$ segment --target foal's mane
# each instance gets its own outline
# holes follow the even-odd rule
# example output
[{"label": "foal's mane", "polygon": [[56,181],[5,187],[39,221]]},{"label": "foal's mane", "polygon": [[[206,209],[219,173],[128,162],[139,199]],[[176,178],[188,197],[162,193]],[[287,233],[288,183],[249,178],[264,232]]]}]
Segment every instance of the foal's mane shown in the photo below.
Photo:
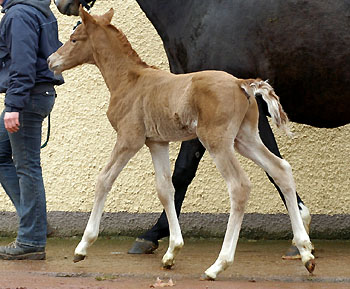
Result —
[{"label": "foal's mane", "polygon": [[106,25],[106,27],[114,32],[120,43],[122,48],[123,48],[125,53],[130,57],[134,59],[136,63],[144,67],[149,67],[153,68],[158,69],[157,67],[151,66],[144,62],[137,53],[132,47],[132,46],[123,32],[113,25],[111,24]]}]

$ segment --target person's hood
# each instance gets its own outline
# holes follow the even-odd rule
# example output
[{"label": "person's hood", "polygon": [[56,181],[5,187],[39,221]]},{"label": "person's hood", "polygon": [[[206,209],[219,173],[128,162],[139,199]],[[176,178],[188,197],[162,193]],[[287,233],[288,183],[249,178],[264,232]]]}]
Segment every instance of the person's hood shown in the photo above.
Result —
[{"label": "person's hood", "polygon": [[51,12],[50,7],[51,0],[7,0],[3,9],[2,12],[4,12],[11,7],[17,4],[23,4],[32,6],[41,11],[44,15],[48,17],[49,16]]}]

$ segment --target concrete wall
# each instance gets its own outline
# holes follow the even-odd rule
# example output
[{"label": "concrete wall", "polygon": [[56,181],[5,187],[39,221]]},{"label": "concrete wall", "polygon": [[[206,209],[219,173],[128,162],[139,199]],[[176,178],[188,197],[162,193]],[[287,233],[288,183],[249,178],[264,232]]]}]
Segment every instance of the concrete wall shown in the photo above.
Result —
[{"label": "concrete wall", "polygon": [[[63,73],[67,83],[57,88],[58,96],[51,117],[51,137],[47,148],[42,150],[42,163],[47,194],[47,206],[51,223],[58,227],[58,231],[67,235],[81,233],[93,204],[95,180],[100,170],[106,163],[117,137],[110,125],[105,114],[108,104],[109,94],[99,71],[93,65],[85,65]],[[345,236],[336,228],[348,229],[350,210],[350,174],[349,170],[350,158],[350,125],[334,129],[322,129],[291,123],[294,138],[291,139],[274,129],[282,156],[291,163],[299,194],[314,216],[312,231],[317,237],[333,237]],[[105,208],[106,215],[113,219],[106,232],[133,234],[140,232],[154,221],[158,214],[151,214],[162,210],[154,188],[154,174],[149,152],[145,147],[133,158],[120,175],[108,197]],[[183,220],[189,220],[188,225],[183,221],[185,232],[209,233],[219,227],[211,221],[216,218],[224,227],[229,207],[229,201],[225,185],[207,152],[200,164],[196,177],[189,189],[183,207]],[[287,213],[277,192],[270,183],[262,170],[250,162],[240,158],[241,162],[251,179],[253,187],[247,208],[246,229],[248,237],[285,236],[285,232],[290,232],[289,221],[282,215]],[[134,0],[112,1],[96,1],[92,14],[102,14],[112,6],[116,12],[112,22],[125,33],[134,48],[147,63],[168,70],[168,62],[160,39],[155,30]],[[0,224],[0,232],[15,231],[14,209],[6,194],[0,190],[0,212],[3,212]],[[73,27],[79,18],[60,15],[56,7],[51,6],[59,21],[60,38],[63,43],[68,39]],[[173,143],[171,147],[171,163],[174,164],[180,144]],[[277,218],[280,229],[276,234],[269,234],[277,228],[269,224],[269,220],[275,220],[276,215],[282,218]],[[263,233],[253,235],[258,231]]]}]

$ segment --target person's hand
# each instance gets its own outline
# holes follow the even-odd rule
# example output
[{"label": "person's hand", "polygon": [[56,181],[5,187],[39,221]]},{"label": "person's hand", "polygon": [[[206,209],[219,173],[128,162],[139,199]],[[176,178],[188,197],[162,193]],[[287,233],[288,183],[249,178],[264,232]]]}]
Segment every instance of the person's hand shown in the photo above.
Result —
[{"label": "person's hand", "polygon": [[20,124],[19,121],[19,112],[5,112],[4,118],[4,122],[6,130],[11,133],[17,132],[19,129]]}]

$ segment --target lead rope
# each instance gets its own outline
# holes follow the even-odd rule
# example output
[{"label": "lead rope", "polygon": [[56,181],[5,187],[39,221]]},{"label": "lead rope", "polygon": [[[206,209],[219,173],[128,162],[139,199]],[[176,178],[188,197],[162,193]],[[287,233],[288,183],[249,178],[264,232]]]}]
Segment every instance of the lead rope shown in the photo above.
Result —
[{"label": "lead rope", "polygon": [[48,116],[48,124],[47,137],[45,142],[43,142],[45,143],[41,145],[41,149],[47,146],[49,140],[50,134],[50,126],[51,128],[50,121],[50,113]]},{"label": "lead rope", "polygon": [[[84,0],[80,0],[80,2],[85,9],[86,9],[89,14],[92,7],[93,7],[96,1],[97,0],[93,0],[91,4],[89,6],[88,2],[87,2]],[[73,31],[75,31],[75,30],[82,22],[79,20],[73,28]]]},{"label": "lead rope", "polygon": [[88,2],[84,0],[80,0],[80,2],[85,9],[87,9],[88,12],[90,12],[90,10],[94,5],[96,1],[96,0],[91,1],[91,3],[89,6]]},{"label": "lead rope", "polygon": [[[44,144],[41,145],[41,149],[46,147],[49,141],[50,135],[51,126],[50,119],[51,112],[48,116],[48,126],[47,133],[46,142],[45,140]],[[57,96],[57,94],[55,94],[55,99]]]}]

